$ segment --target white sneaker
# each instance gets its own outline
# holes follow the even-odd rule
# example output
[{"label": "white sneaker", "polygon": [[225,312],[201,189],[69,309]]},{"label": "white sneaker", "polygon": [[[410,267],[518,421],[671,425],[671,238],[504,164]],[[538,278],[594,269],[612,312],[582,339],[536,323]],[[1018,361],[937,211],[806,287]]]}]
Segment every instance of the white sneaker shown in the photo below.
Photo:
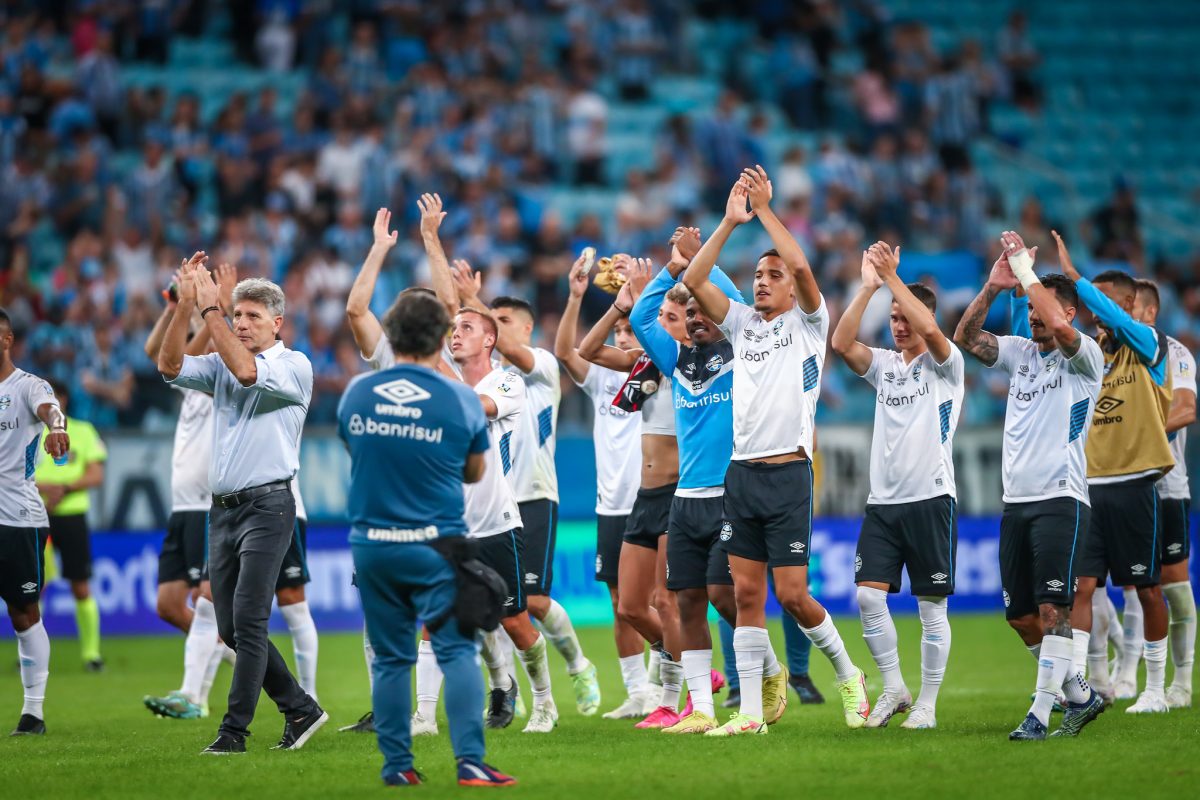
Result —
[{"label": "white sneaker", "polygon": [[1172,684],[1166,691],[1165,695],[1167,704],[1170,709],[1179,709],[1192,707],[1192,692],[1190,688]]},{"label": "white sneaker", "polygon": [[1143,713],[1165,713],[1170,710],[1165,696],[1162,692],[1148,690],[1143,692],[1134,704],[1126,708],[1126,713],[1136,714]]},{"label": "white sneaker", "polygon": [[551,733],[557,725],[558,713],[553,700],[549,700],[544,703],[535,705],[523,732],[528,733]]},{"label": "white sneaker", "polygon": [[646,716],[645,710],[649,690],[641,690],[629,695],[625,701],[618,707],[601,715],[605,719],[640,719]]},{"label": "white sneaker", "polygon": [[416,736],[429,735],[436,736],[438,733],[438,726],[435,718],[425,718],[419,711],[413,713],[411,720],[411,736]]},{"label": "white sneaker", "polygon": [[865,727],[870,728],[881,728],[886,727],[893,716],[898,713],[905,713],[912,708],[913,698],[906,688],[899,693],[894,693],[886,690],[879,696],[869,714]]},{"label": "white sneaker", "polygon": [[1119,700],[1135,699],[1138,696],[1136,671],[1132,677],[1128,675],[1118,667],[1111,681],[1112,690],[1115,694],[1115,698]]},{"label": "white sneaker", "polygon": [[917,704],[913,707],[911,712],[907,718],[901,723],[901,727],[905,729],[935,729],[937,726],[934,708]]}]

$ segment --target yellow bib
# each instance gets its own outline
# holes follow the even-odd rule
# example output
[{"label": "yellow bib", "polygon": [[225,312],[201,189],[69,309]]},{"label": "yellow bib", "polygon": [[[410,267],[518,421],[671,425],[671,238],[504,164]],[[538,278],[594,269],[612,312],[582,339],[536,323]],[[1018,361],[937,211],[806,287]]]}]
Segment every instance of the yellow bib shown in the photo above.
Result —
[{"label": "yellow bib", "polygon": [[[1112,353],[1106,346],[1108,337],[1102,336],[1100,340],[1105,359],[1105,374],[1086,445],[1089,478],[1135,475],[1152,471],[1164,474],[1174,466],[1174,459],[1170,451],[1165,426],[1172,398],[1172,381],[1168,370],[1165,385],[1159,385],[1152,377],[1149,369],[1130,347],[1121,345]],[[1160,335],[1160,356],[1165,357],[1165,342]]]}]

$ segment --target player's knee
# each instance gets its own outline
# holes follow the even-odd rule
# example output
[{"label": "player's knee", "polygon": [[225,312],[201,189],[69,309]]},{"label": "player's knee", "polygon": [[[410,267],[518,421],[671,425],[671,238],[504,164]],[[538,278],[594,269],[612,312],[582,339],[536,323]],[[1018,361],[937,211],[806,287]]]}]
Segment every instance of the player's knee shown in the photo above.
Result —
[{"label": "player's knee", "polygon": [[882,613],[887,610],[887,593],[876,588],[865,586],[858,586],[856,594],[858,606],[862,614],[871,615]]},{"label": "player's knee", "polygon": [[669,618],[677,617],[679,613],[675,593],[661,587],[655,590],[652,596],[651,604],[658,613],[660,617],[665,616]]},{"label": "player's knee", "polygon": [[711,586],[708,590],[708,600],[723,619],[731,624],[735,624],[737,607],[731,587]]}]

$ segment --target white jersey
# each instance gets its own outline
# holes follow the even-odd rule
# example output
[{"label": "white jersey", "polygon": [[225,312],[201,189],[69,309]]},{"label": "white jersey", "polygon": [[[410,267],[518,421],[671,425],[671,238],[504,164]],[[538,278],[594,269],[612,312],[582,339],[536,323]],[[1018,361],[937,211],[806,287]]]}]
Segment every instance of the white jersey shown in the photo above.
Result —
[{"label": "white jersey", "polygon": [[797,306],[768,322],[750,306],[731,301],[728,313],[719,326],[733,345],[736,362],[733,377],[734,460],[755,459],[796,452],[801,447],[812,458],[816,408],[820,390],[820,374],[826,355],[826,345],[830,320],[823,296],[819,306],[811,315]]},{"label": "white jersey", "polygon": [[[1157,484],[1160,496],[1169,499],[1190,499],[1190,490],[1187,473],[1186,450],[1187,428],[1184,427],[1168,435],[1171,452],[1175,459],[1176,466],[1160,479]],[[1172,391],[1188,390],[1195,394],[1197,390],[1195,359],[1185,346],[1175,339],[1168,336],[1168,369],[1173,382]]]},{"label": "white jersey", "polygon": [[213,399],[211,395],[192,389],[175,387],[183,396],[174,436],[171,480],[172,512],[208,511],[212,504],[208,475],[212,449]]},{"label": "white jersey", "polygon": [[598,515],[613,516],[627,515],[631,512],[640,483],[641,457],[640,436],[642,432],[642,413],[626,411],[612,404],[628,374],[590,364],[584,382],[578,384],[591,400],[594,408],[593,431],[597,480],[597,497],[595,510]]},{"label": "white jersey", "polygon": [[49,524],[46,509],[36,488],[34,474],[42,455],[41,442],[45,425],[37,415],[38,408],[44,404],[59,405],[50,386],[46,381],[20,369],[16,369],[0,385],[0,525],[21,528],[45,528]]},{"label": "white jersey", "polygon": [[1033,340],[1014,336],[998,336],[998,359],[993,366],[1005,370],[1011,377],[1003,436],[1003,501],[1011,503],[1023,503],[1068,496],[1089,505],[1085,444],[1091,426],[1092,414],[1104,374],[1104,357],[1098,343],[1082,333],[1080,347],[1074,357],[1069,358],[1056,348],[1043,354]]},{"label": "white jersey", "polygon": [[561,396],[561,388],[558,362],[554,355],[542,348],[529,348],[535,358],[532,370],[527,374],[514,365],[507,368],[522,378],[525,386],[525,407],[516,441],[514,471],[514,482],[518,502],[548,499],[557,503],[559,498],[555,459],[555,443],[557,427],[557,417]]},{"label": "white jersey", "polygon": [[513,456],[523,411],[526,405],[525,386],[518,374],[495,368],[473,387],[477,394],[491,398],[497,407],[497,417],[486,421],[490,443],[484,475],[479,482],[464,485],[465,517],[469,538],[482,538],[506,532],[522,526],[512,480]]},{"label": "white jersey", "polygon": [[644,399],[641,406],[642,426],[641,433],[671,436],[676,436],[675,411],[671,380],[670,376],[663,376],[656,391]]},{"label": "white jersey", "polygon": [[906,364],[901,353],[894,350],[871,348],[872,362],[863,376],[877,391],[871,454],[869,503],[878,504],[908,503],[947,495],[956,498],[952,444],[964,397],[964,359],[958,348],[951,344],[949,358],[941,365],[928,350]]}]

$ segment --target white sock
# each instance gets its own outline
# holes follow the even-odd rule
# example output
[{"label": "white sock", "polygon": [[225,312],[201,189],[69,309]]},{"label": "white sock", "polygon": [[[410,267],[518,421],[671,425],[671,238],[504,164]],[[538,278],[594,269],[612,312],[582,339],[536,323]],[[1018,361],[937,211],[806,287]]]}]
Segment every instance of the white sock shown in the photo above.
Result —
[{"label": "white sock", "polygon": [[1097,591],[1103,594],[1104,602],[1108,619],[1108,633],[1109,641],[1118,655],[1123,651],[1124,641],[1123,625],[1114,603],[1104,587],[1097,587]]},{"label": "white sock", "polygon": [[662,684],[662,698],[659,705],[667,707],[677,711],[683,686],[684,671],[681,662],[669,659],[664,655],[661,661],[660,672]]},{"label": "white sock", "polygon": [[1072,629],[1072,664],[1062,687],[1063,693],[1067,701],[1073,703],[1085,703],[1091,695],[1091,689],[1085,677],[1088,652],[1090,643],[1091,633],[1080,629]]},{"label": "white sock", "polygon": [[1190,580],[1163,585],[1162,590],[1168,606],[1170,618],[1169,627],[1170,652],[1174,668],[1172,685],[1190,691],[1192,686],[1192,675],[1197,628],[1195,601]]},{"label": "white sock", "polygon": [[[501,625],[494,632],[499,643],[505,669],[508,674],[516,678],[517,647],[507,632]],[[526,675],[528,679],[528,672],[526,668]],[[525,668],[523,661],[522,668]]]},{"label": "white sock", "polygon": [[1108,661],[1108,637],[1110,620],[1108,614],[1107,594],[1102,587],[1098,587],[1092,598],[1092,627],[1089,638],[1086,657],[1086,675],[1089,683],[1104,694],[1109,690]]},{"label": "white sock", "polygon": [[1040,659],[1041,643],[1034,645],[1026,645],[1027,649],[1035,659],[1036,662]]},{"label": "white sock", "polygon": [[373,692],[374,679],[373,668],[375,660],[375,650],[369,638],[367,630],[364,624],[363,633],[363,640],[364,656],[367,668],[369,681],[369,687]]},{"label": "white sock", "polygon": [[1050,714],[1054,703],[1072,666],[1073,654],[1073,645],[1069,638],[1051,635],[1045,635],[1041,644],[1041,652],[1039,657],[1035,699],[1029,713],[1034,715],[1042,724],[1048,726]]},{"label": "white sock", "polygon": [[1137,682],[1138,664],[1143,654],[1144,634],[1142,609],[1136,590],[1126,588],[1124,592],[1124,617],[1123,632],[1124,638],[1120,664],[1120,674]]},{"label": "white sock", "polygon": [[1165,638],[1158,641],[1145,641],[1144,646],[1144,656],[1146,663],[1146,682],[1145,691],[1151,691],[1161,694],[1164,690],[1168,640]]},{"label": "white sock", "polygon": [[[885,693],[900,695],[905,691],[904,681],[901,674],[898,650],[898,638],[894,623],[887,606],[887,592],[874,588],[861,586],[856,589],[864,640],[879,669],[883,680]],[[846,678],[839,676],[839,681]],[[830,620],[827,614],[826,621]]]},{"label": "white sock", "polygon": [[420,715],[427,719],[434,719],[443,679],[443,674],[438,664],[430,641],[421,640],[419,644],[416,671],[416,686],[417,710]]},{"label": "white sock", "polygon": [[769,636],[767,630],[763,628],[744,626],[737,626],[734,631],[733,643],[741,692],[740,713],[750,716],[758,720],[763,719],[762,681],[766,652],[769,648]]},{"label": "white sock", "polygon": [[193,702],[199,703],[203,693],[203,682],[214,652],[218,649],[219,639],[214,607],[211,601],[201,596],[196,599],[193,619],[185,641],[184,678],[180,691],[186,697]]},{"label": "white sock", "polygon": [[919,613],[922,625],[921,654],[922,684],[917,704],[931,709],[935,708],[940,687],[943,681],[951,645],[951,630],[948,620],[948,602],[946,597],[918,597]]},{"label": "white sock", "polygon": [[548,663],[546,638],[540,634],[537,639],[527,650],[519,651],[523,663],[531,683],[535,707],[551,702],[551,684]]},{"label": "white sock", "polygon": [[24,688],[24,696],[22,714],[28,714],[44,720],[43,708],[49,672],[50,648],[50,641],[43,622],[40,620],[25,631],[15,632],[19,659],[21,680]]},{"label": "white sock", "polygon": [[656,686],[661,686],[661,667],[662,653],[661,648],[656,648],[652,646],[649,655],[647,669],[649,682]]},{"label": "white sock", "polygon": [[684,650],[681,659],[684,678],[691,697],[694,712],[701,712],[715,718],[715,709],[712,691],[711,673],[712,667],[712,648],[703,650]]},{"label": "white sock", "polygon": [[203,678],[200,695],[196,701],[201,706],[207,704],[214,682],[224,658],[226,651],[234,652],[221,641],[214,650]]},{"label": "white sock", "polygon": [[820,624],[810,629],[801,627],[801,629],[815,646],[829,659],[834,668],[836,679],[840,682],[850,679],[858,674],[858,670],[848,655],[841,637],[833,623],[830,615],[826,613],[825,617]]},{"label": "white sock", "polygon": [[[782,668],[771,643],[769,637],[766,643],[767,650],[764,658],[763,673],[764,678],[777,676]],[[782,624],[788,624],[794,622],[788,615],[784,614],[782,620]]]},{"label": "white sock", "polygon": [[318,639],[317,630],[307,601],[279,607],[287,624],[292,638],[296,669],[296,677],[300,686],[313,700],[317,700],[316,681],[318,657]]},{"label": "white sock", "polygon": [[644,654],[638,654],[620,658],[619,661],[622,678],[629,696],[645,691],[649,680],[645,662]]},{"label": "white sock", "polygon": [[499,639],[495,630],[483,636],[481,655],[488,673],[491,688],[497,688],[507,690],[511,688],[510,674],[507,670],[506,657],[505,658],[506,645]]},{"label": "white sock", "polygon": [[584,655],[574,628],[565,608],[555,600],[550,599],[547,613],[541,624],[547,638],[567,663],[568,674],[574,675],[584,671],[591,664]]}]

